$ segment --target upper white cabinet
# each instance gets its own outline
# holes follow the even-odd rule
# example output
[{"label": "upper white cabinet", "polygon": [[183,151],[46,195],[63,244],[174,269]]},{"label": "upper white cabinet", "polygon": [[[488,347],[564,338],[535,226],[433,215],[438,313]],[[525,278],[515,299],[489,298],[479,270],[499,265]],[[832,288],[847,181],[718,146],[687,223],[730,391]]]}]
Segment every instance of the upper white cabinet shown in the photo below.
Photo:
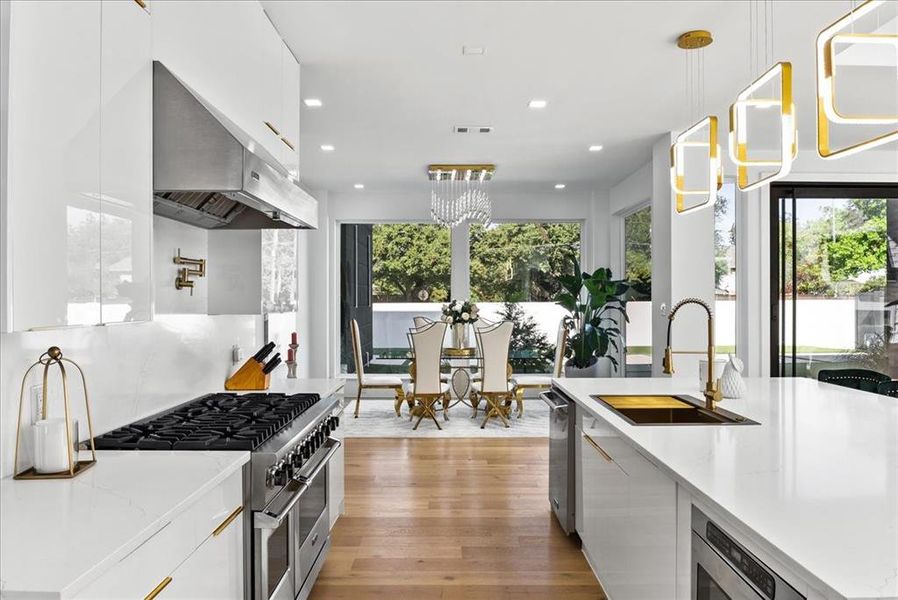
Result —
[{"label": "upper white cabinet", "polygon": [[201,0],[183,0],[176,2],[158,2],[153,7],[153,57],[162,63],[187,85],[229,119],[249,136],[252,150],[280,166],[294,177],[298,177],[299,96],[299,65],[284,44],[259,3],[254,1],[240,1],[212,3]]},{"label": "upper white cabinet", "polygon": [[149,283],[152,197],[151,179],[151,125],[150,16],[137,2],[84,0],[68,2],[13,2],[10,6],[8,110],[8,178],[5,198],[8,214],[5,230],[9,253],[7,330],[18,330],[150,319],[151,291]]},{"label": "upper white cabinet", "polygon": [[150,14],[135,2],[106,0],[102,3],[101,132],[100,154],[101,262],[101,321],[105,323],[147,320],[151,319],[152,145],[152,75]]}]

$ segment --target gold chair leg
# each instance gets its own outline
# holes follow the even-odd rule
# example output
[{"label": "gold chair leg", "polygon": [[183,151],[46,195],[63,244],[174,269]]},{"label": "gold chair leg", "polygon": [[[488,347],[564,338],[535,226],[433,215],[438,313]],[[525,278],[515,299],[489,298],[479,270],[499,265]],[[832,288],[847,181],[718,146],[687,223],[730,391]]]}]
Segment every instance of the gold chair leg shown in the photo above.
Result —
[{"label": "gold chair leg", "polygon": [[473,409],[473,413],[471,418],[475,418],[477,417],[479,401],[479,396],[473,389],[470,393],[470,400]]},{"label": "gold chair leg", "polygon": [[449,421],[449,413],[448,413],[450,401],[450,397],[447,392],[443,397],[442,401],[443,407],[443,411],[444,421]]},{"label": "gold chair leg", "polygon": [[395,402],[394,403],[394,409],[397,417],[401,416],[402,393],[400,389],[394,389]]},{"label": "gold chair leg", "polygon": [[524,401],[523,403],[524,395],[524,388],[519,388],[515,391],[515,395],[517,403],[518,413],[517,418],[522,418],[524,413]]},{"label": "gold chair leg", "polygon": [[360,407],[360,401],[362,393],[363,388],[361,384],[359,384],[356,401],[356,404],[354,414],[354,418],[358,418]]}]

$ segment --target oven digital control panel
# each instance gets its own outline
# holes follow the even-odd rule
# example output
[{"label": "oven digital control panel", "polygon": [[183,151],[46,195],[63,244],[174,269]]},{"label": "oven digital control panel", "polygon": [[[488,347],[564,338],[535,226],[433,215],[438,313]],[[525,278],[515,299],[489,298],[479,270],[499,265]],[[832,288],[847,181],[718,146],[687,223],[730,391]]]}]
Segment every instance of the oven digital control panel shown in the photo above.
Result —
[{"label": "oven digital control panel", "polygon": [[770,600],[774,600],[776,591],[776,580],[760,562],[716,526],[713,522],[708,521],[706,529],[706,536],[708,541],[729,560],[732,565],[737,569]]}]

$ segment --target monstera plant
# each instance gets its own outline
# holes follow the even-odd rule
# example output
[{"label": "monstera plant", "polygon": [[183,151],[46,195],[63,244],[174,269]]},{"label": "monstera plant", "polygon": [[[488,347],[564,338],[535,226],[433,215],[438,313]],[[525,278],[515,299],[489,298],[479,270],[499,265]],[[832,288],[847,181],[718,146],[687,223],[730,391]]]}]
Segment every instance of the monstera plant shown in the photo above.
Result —
[{"label": "monstera plant", "polygon": [[627,321],[626,306],[632,287],[626,280],[613,280],[611,269],[598,268],[591,274],[579,271],[579,266],[575,261],[573,274],[563,275],[559,280],[564,290],[557,298],[557,303],[571,313],[565,317],[565,326],[569,332],[565,350],[567,375],[597,375],[599,358],[606,357],[616,371],[619,365],[617,359],[610,351],[619,351],[622,332],[619,326],[620,320]]}]

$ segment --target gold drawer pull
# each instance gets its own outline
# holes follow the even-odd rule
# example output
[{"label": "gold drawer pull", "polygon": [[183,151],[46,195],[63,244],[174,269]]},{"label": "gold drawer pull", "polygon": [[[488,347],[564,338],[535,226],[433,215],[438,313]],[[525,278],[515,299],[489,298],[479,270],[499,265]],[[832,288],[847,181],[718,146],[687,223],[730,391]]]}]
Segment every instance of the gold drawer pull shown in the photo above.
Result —
[{"label": "gold drawer pull", "polygon": [[295,150],[295,146],[285,137],[281,137],[280,140],[292,150]]},{"label": "gold drawer pull", "polygon": [[134,2],[138,4],[142,9],[147,10],[147,5],[145,0],[134,0]]},{"label": "gold drawer pull", "polygon": [[152,600],[158,596],[172,581],[172,577],[167,576],[146,596],[145,596],[144,600]]},{"label": "gold drawer pull", "polygon": [[582,433],[582,435],[597,452],[608,462],[614,462],[611,456],[605,451],[586,433]]},{"label": "gold drawer pull", "polygon": [[244,508],[243,506],[240,506],[231,513],[213,532],[213,536],[218,536],[243,512]]},{"label": "gold drawer pull", "polygon": [[275,128],[273,124],[267,121],[264,121],[265,125],[277,136],[281,136],[280,135],[279,131]]}]

